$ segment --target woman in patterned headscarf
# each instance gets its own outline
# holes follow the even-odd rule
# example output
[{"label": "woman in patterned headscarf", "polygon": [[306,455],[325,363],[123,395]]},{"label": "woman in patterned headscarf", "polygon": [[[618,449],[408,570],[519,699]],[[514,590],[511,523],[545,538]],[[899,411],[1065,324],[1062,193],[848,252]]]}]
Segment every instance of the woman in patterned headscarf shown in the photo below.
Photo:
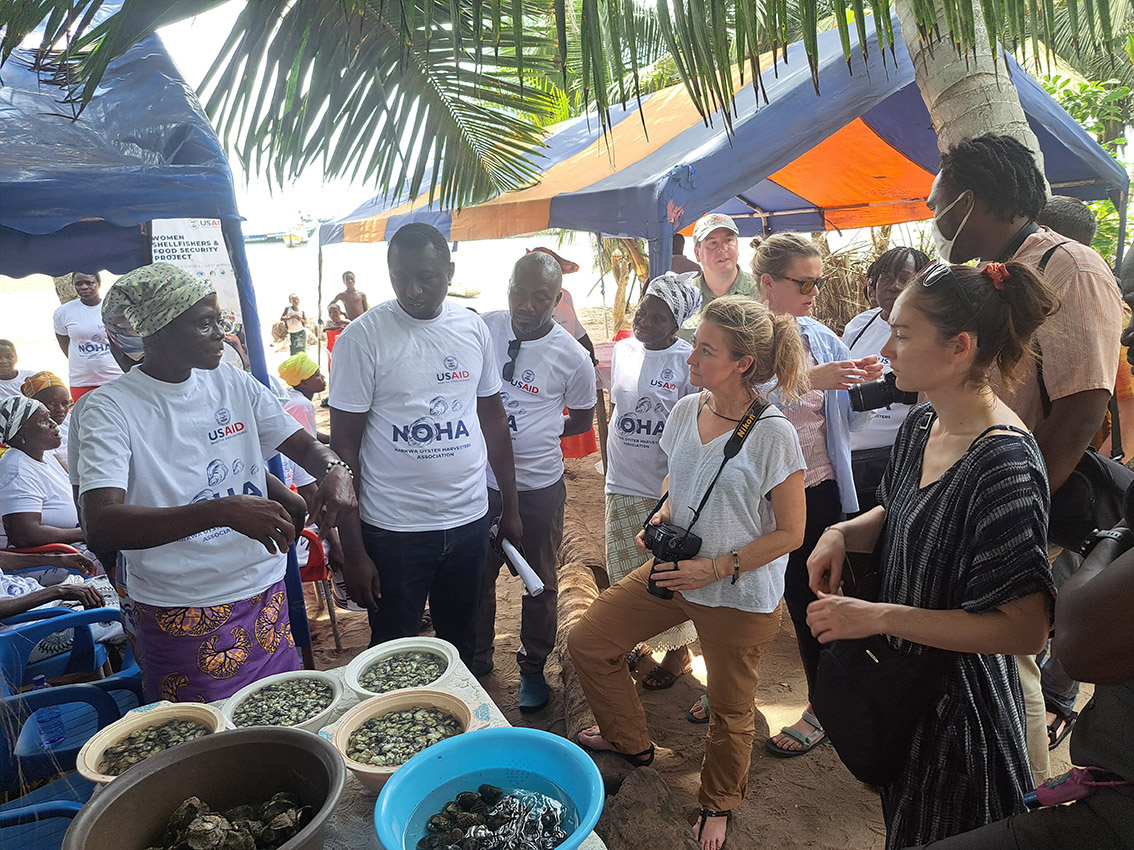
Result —
[{"label": "woman in patterned headscarf", "polygon": [[60,463],[67,468],[67,450],[70,420],[69,415],[73,405],[69,388],[59,377],[48,371],[41,371],[27,378],[21,386],[22,395],[40,401],[46,408],[59,430],[61,445],[53,453]]},{"label": "woman in patterned headscarf", "polygon": [[91,395],[78,424],[80,501],[87,531],[99,550],[119,550],[147,699],[212,700],[227,697],[253,680],[298,667],[283,581],[286,548],[295,538],[294,509],[267,498],[266,460],[281,450],[321,482],[312,510],[320,526],[333,527],[340,511],[356,506],[349,469],[286,414],[266,388],[244,372],[222,363],[224,336],[216,295],[210,283],[163,262],[138,269],[118,279],[107,298],[106,326],[131,328],[144,343],[143,363]]},{"label": "woman in patterned headscarf", "polygon": [[[659,444],[662,428],[676,400],[693,391],[686,360],[693,347],[677,337],[677,329],[701,307],[701,291],[686,282],[688,278],[669,272],[651,280],[633,318],[633,336],[616,343],[612,352],[611,379],[612,422],[607,443],[608,463],[606,479],[606,541],[607,569],[612,585],[640,566],[645,559],[633,540],[660,496],[666,471],[666,457]],[[686,622],[652,638],[628,656],[628,662],[635,668],[639,657],[657,649],[666,653],[664,660],[645,675],[643,686],[650,689],[668,688],[692,665],[688,646],[697,637],[692,622]]]}]

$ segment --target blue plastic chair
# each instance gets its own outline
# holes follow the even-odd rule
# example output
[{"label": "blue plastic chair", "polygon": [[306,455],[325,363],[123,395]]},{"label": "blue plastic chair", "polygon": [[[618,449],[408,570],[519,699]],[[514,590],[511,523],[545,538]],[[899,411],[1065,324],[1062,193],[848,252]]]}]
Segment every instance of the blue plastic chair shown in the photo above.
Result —
[{"label": "blue plastic chair", "polygon": [[58,850],[71,821],[94,792],[95,784],[76,774],[70,774],[15,800],[0,806],[0,847],[20,848],[24,850]]}]

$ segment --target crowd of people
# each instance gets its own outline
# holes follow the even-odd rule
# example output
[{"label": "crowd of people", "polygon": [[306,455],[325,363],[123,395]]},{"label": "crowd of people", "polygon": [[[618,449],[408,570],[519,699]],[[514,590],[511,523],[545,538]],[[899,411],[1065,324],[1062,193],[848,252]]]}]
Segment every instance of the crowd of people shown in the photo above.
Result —
[{"label": "crowd of people", "polygon": [[[1123,308],[1113,273],[1071,226],[1086,208],[1072,199],[1051,199],[1030,151],[1009,136],[968,139],[945,151],[928,200],[938,260],[911,246],[885,251],[865,272],[870,307],[837,333],[810,315],[826,284],[823,256],[807,236],[785,232],[758,238],[748,271],[739,266],[739,228],[728,215],[707,214],[691,228],[694,258],[648,282],[629,335],[612,346],[604,527],[609,586],[571,629],[566,646],[597,724],[569,732],[577,746],[648,766],[656,751],[631,671],[655,652],[662,654],[641,685],[664,690],[691,669],[695,643],[705,664],[707,691],[684,715],[707,729],[694,834],[702,850],[723,849],[732,815],[749,790],[762,655],[779,632],[784,606],[792,622],[808,691],[798,719],[761,743],[774,757],[800,758],[831,741],[855,775],[869,774],[881,797],[887,848],[1134,847],[1134,654],[1128,613],[1134,600],[1134,533],[1105,530],[1052,572],[1063,552],[1047,540],[1051,501],[1102,428],[1120,367]],[[75,274],[77,300],[59,309],[54,325],[70,365],[69,381],[19,370],[14,346],[0,339],[0,516],[10,548],[65,542],[115,584],[150,699],[215,700],[265,675],[297,667],[283,583],[286,550],[306,524],[318,528],[352,603],[368,612],[371,645],[417,634],[428,605],[433,627],[477,677],[493,674],[497,585],[506,539],[522,551],[546,589],[521,599],[519,710],[541,712],[552,694],[543,670],[556,641],[557,565],[567,493],[561,440],[590,431],[597,399],[594,347],[564,304],[563,275],[578,268],[545,248],[518,257],[508,279],[508,309],[481,315],[445,300],[455,268],[444,235],[416,222],[394,231],[386,254],[394,299],[371,308],[348,271],[331,316],[337,333],[329,381],[306,353],[306,319],[295,296],[282,317],[293,337],[276,394],[222,360],[225,334],[209,283],[161,262],[125,274],[101,300],[98,274]],[[894,718],[883,740],[848,733],[862,713],[837,667],[857,647],[903,677],[878,686],[871,711]],[[1066,735],[1095,792],[1068,806],[1026,812],[1025,797],[1049,776],[1048,752]],[[4,593],[36,603],[99,604],[87,590],[22,585]],[[329,387],[330,433],[319,432],[313,397]],[[1097,682],[1091,705],[1075,715],[1077,681]],[[266,468],[277,452],[286,462],[283,482]]]}]

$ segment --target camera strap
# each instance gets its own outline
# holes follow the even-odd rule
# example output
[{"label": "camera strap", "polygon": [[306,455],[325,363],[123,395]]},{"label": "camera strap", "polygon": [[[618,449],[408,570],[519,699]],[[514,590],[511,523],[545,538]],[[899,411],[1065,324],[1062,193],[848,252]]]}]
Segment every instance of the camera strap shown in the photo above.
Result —
[{"label": "camera strap", "polygon": [[[745,440],[755,425],[760,419],[771,403],[758,398],[752,404],[731,435],[723,450],[724,455],[721,464],[705,492],[685,532],[688,535],[702,512],[715,485],[727,462],[738,454]],[[668,490],[657,503],[646,520],[646,525],[655,516],[670,494]]]}]

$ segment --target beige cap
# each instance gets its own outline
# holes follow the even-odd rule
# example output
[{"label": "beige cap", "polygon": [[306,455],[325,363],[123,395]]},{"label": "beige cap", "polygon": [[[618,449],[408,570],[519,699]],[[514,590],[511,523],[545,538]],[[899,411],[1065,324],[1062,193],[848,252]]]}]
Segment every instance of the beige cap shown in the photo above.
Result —
[{"label": "beige cap", "polygon": [[693,233],[694,243],[698,244],[706,238],[713,231],[721,228],[726,229],[739,236],[738,228],[730,216],[718,213],[709,213],[699,219],[694,227]]}]

